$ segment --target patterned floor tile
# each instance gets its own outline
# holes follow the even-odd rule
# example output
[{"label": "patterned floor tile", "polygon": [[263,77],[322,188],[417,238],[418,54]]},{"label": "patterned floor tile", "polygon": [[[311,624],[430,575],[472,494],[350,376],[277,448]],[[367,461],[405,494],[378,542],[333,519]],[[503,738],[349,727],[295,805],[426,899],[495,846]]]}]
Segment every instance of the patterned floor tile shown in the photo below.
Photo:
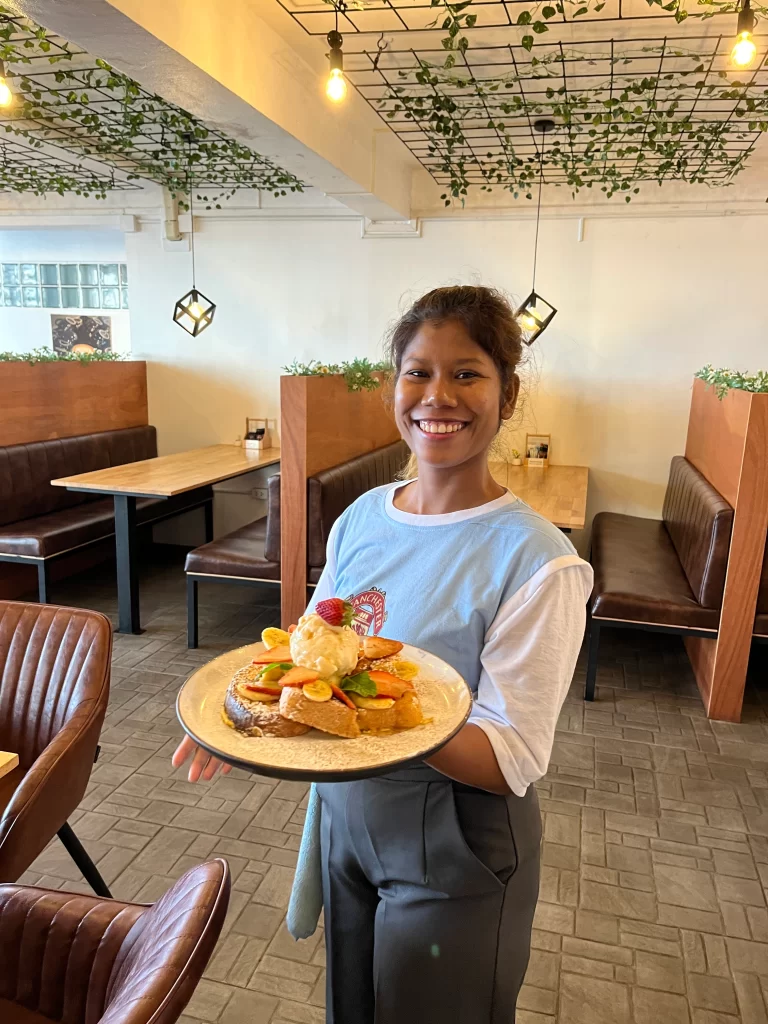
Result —
[{"label": "patterned floor tile", "polygon": [[[542,888],[536,915],[531,962],[520,1001],[519,1024],[768,1024],[768,650],[756,651],[741,725],[706,720],[681,641],[668,636],[615,632],[603,638],[596,702],[583,703],[584,663],[582,658],[561,716],[549,772],[538,786],[544,821]],[[74,825],[116,896],[123,899],[154,900],[193,864],[215,854],[229,858],[234,880],[229,916],[219,944],[182,1024],[322,1024],[324,980],[322,930],[306,942],[294,943],[283,924],[296,854],[307,786],[251,777],[243,771],[193,786],[169,763],[180,734],[174,711],[175,695],[187,674],[221,652],[258,638],[261,628],[278,620],[274,591],[201,586],[201,648],[186,649],[183,573],[177,555],[156,549],[152,566],[142,570],[143,636],[116,636],[110,706],[102,735],[102,752]],[[53,588],[55,601],[116,613],[112,578],[101,568]],[[88,891],[63,849],[53,842],[24,877],[31,884]]]}]

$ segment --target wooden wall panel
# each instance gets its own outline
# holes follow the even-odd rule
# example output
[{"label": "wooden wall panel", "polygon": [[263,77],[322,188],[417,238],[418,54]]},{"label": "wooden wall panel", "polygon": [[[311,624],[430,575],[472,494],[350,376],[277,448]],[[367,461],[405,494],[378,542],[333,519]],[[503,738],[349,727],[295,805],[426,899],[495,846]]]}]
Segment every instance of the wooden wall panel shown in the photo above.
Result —
[{"label": "wooden wall panel", "polygon": [[318,377],[282,376],[281,381],[281,468],[281,618],[284,629],[299,618],[306,605],[307,565],[307,479],[318,472],[398,440],[399,434],[381,389],[373,392],[349,392],[342,376]]},{"label": "wooden wall panel", "polygon": [[144,361],[88,363],[62,362],[30,364],[19,362],[0,363],[0,446],[11,445],[148,424],[146,365]]},{"label": "wooden wall panel", "polygon": [[693,386],[685,456],[732,506],[736,506],[740,475],[752,397],[749,393],[732,389],[720,401],[713,387],[709,387],[700,379],[696,379]]},{"label": "wooden wall panel", "polygon": [[712,484],[734,506],[734,519],[718,639],[686,638],[686,646],[709,717],[717,720],[740,721],[758,589],[768,526],[768,396],[731,390],[720,403],[713,391],[697,380],[694,385],[686,455]]}]

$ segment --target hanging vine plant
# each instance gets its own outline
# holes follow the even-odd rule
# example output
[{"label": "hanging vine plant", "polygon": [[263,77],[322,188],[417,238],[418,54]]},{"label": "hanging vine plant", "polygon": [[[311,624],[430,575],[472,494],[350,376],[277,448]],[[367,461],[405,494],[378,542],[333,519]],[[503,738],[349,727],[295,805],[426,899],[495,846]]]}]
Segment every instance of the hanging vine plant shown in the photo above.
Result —
[{"label": "hanging vine plant", "polygon": [[[607,0],[537,0],[518,13],[515,23],[522,31],[520,42],[524,49],[532,51],[536,36],[549,32],[549,23],[573,22],[587,15],[600,13],[606,6]],[[457,4],[446,0],[430,0],[430,6],[438,11],[433,21],[427,24],[426,28],[439,29],[446,32],[440,43],[446,52],[443,67],[449,69],[455,66],[458,54],[467,53],[470,43],[466,32],[476,27],[477,14],[471,10],[473,0],[461,0]],[[738,13],[742,0],[691,0],[692,7],[697,9],[688,10],[688,0],[646,0],[649,7],[657,7],[673,15],[678,24],[690,17],[708,19],[723,13]],[[759,16],[768,17],[768,4],[757,0],[751,3],[752,10]],[[366,0],[357,0],[350,5],[365,10]],[[324,0],[331,6],[336,6],[336,0]]]},{"label": "hanging vine plant", "polygon": [[[700,54],[656,46],[613,53],[610,95],[604,84],[576,91],[564,84],[562,65],[569,60],[590,60],[594,55],[560,48],[498,77],[478,79],[436,66],[418,57],[415,69],[398,71],[399,84],[389,84],[377,105],[385,118],[410,120],[427,136],[428,170],[448,177],[450,185],[442,197],[446,205],[466,197],[470,183],[470,163],[476,172],[479,159],[469,160],[466,154],[471,148],[464,126],[465,122],[482,123],[497,137],[496,152],[487,152],[479,165],[485,191],[501,186],[517,196],[533,197],[528,189],[538,172],[538,159],[519,156],[509,126],[517,119],[554,118],[560,128],[546,148],[544,165],[575,193],[596,185],[610,197],[621,192],[628,203],[643,181],[683,180],[691,184],[728,183],[743,165],[747,150],[733,155],[728,143],[747,136],[726,122],[694,120],[689,115],[697,95],[733,103],[737,118],[748,118],[747,132],[768,131],[768,91],[748,96],[746,83],[728,78],[727,72],[719,71],[712,82]],[[632,75],[626,69],[635,61],[655,56],[671,56],[689,65],[673,74]],[[521,86],[535,82],[546,86],[539,99],[532,100]],[[657,90],[664,78],[663,100]]]},{"label": "hanging vine plant", "polygon": [[[183,194],[190,179],[195,187],[207,187],[216,193],[205,200],[216,206],[242,188],[260,189],[280,196],[304,190],[301,180],[262,155],[209,127],[188,112],[143,89],[138,83],[102,60],[89,57],[28,19],[16,17],[8,8],[0,5],[0,55],[12,79],[16,100],[0,126],[36,149],[47,143],[81,157],[90,158],[122,172],[126,181],[144,178],[168,187],[174,195]],[[72,182],[65,172],[56,181],[28,179],[27,189],[41,195],[49,191],[71,191]],[[14,178],[3,178],[0,166],[0,187],[14,188]],[[189,153],[186,139],[191,136],[194,141]]]}]

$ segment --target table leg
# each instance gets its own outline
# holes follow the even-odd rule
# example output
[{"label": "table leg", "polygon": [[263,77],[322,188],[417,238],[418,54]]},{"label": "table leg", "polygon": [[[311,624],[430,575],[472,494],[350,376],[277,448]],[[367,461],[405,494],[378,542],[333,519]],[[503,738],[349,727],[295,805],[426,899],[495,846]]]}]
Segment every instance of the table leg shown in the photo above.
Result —
[{"label": "table leg", "polygon": [[214,533],[213,508],[213,498],[212,498],[204,504],[205,528],[205,543],[209,543],[213,541]]},{"label": "table leg", "polygon": [[137,536],[136,519],[136,497],[116,494],[114,498],[118,601],[118,633],[139,634],[143,632],[140,626],[139,589],[136,559]]}]

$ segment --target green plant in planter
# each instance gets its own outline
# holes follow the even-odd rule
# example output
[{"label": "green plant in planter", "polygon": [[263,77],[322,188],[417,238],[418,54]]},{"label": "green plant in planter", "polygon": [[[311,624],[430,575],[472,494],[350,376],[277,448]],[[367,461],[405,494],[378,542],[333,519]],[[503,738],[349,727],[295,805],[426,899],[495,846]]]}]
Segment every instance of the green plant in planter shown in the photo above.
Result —
[{"label": "green plant in planter", "polygon": [[720,400],[732,389],[742,390],[753,393],[768,393],[768,371],[761,370],[751,374],[725,368],[716,368],[708,364],[695,373],[694,377],[703,380],[709,386],[715,389],[717,396]]},{"label": "green plant in planter", "polygon": [[344,377],[348,390],[354,392],[376,390],[381,384],[381,380],[372,374],[379,373],[389,373],[391,368],[387,362],[372,362],[365,357],[339,363],[322,363],[316,359],[305,363],[294,360],[287,366],[283,367],[284,374],[298,376],[319,376],[340,375]]},{"label": "green plant in planter", "polygon": [[24,362],[29,364],[58,362],[62,361],[86,363],[119,361],[125,358],[123,354],[112,351],[95,351],[91,353],[58,353],[49,348],[38,348],[29,352],[0,352],[0,362]]}]

